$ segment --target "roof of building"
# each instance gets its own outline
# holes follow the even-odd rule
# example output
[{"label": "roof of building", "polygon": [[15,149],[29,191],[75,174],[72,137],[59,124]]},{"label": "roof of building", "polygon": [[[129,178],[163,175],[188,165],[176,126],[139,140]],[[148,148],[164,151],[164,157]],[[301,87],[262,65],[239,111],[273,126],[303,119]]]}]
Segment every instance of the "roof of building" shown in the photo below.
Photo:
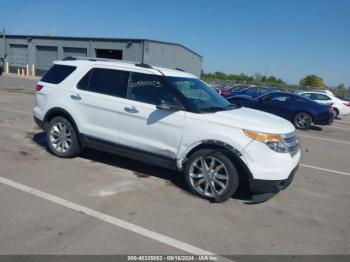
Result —
[{"label": "roof of building", "polygon": [[[201,55],[197,53],[183,45],[182,44],[155,40],[147,39],[139,38],[141,39],[135,38],[120,38],[98,37],[83,37],[67,36],[37,35],[16,35],[6,34],[5,36],[9,38],[24,38],[51,39],[71,40],[94,41],[107,41],[138,42],[151,42],[165,44],[173,45],[181,47],[187,50],[200,57],[202,57]],[[1,33],[0,35],[1,39],[3,36]]]}]

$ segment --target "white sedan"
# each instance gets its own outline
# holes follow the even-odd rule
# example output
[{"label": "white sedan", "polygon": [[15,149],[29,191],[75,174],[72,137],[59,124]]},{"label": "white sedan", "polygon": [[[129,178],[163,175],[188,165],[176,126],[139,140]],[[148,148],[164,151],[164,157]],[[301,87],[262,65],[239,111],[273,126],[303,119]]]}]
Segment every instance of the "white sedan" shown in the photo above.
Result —
[{"label": "white sedan", "polygon": [[346,101],[344,101],[336,97],[322,92],[317,92],[306,91],[302,92],[299,92],[298,94],[311,99],[322,104],[331,104],[334,110],[334,114],[335,118],[339,116],[347,115],[350,114],[350,102]]}]

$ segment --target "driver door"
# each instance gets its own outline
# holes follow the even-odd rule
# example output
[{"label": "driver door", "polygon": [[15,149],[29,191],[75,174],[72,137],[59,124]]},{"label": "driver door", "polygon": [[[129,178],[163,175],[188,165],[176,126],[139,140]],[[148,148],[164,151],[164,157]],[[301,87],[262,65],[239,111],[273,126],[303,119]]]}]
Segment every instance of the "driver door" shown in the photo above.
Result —
[{"label": "driver door", "polygon": [[160,104],[162,100],[168,104],[172,104],[181,108],[181,104],[179,103],[171,89],[164,80],[162,76],[150,74],[132,72],[129,81],[127,95],[127,99],[122,99],[120,104],[119,125],[119,144],[127,146],[143,152],[174,159],[176,158],[181,140],[184,126],[185,110],[172,110],[159,109],[155,106]]},{"label": "driver door", "polygon": [[284,95],[273,94],[269,94],[261,98],[258,103],[258,109],[283,117],[286,117],[285,112],[285,110],[283,110],[283,105],[288,102],[289,97]]}]

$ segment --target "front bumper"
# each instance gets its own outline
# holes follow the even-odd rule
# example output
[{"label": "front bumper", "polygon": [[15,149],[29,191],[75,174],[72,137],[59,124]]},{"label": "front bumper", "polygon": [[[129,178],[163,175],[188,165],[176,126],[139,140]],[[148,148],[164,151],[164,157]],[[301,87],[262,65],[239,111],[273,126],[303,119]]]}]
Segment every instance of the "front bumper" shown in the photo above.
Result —
[{"label": "front bumper", "polygon": [[255,194],[272,193],[277,193],[282,190],[283,190],[289,186],[293,180],[299,165],[297,165],[292,171],[288,177],[287,179],[281,180],[267,180],[250,178],[249,184],[251,193]]}]

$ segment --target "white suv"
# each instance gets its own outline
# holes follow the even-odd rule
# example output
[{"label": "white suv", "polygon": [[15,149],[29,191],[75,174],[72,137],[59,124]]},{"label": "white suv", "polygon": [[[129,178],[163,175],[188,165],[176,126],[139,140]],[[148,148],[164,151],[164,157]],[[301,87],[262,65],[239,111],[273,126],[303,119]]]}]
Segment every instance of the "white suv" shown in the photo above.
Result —
[{"label": "white suv", "polygon": [[82,148],[91,147],[168,168],[176,169],[182,172],[190,190],[194,193],[206,198],[222,201],[232,196],[236,191],[240,182],[249,181],[250,188],[255,193],[271,192],[276,193],[289,185],[297,168],[300,158],[299,142],[292,124],[281,118],[267,113],[245,108],[240,108],[231,104],[194,75],[178,70],[125,62],[75,58],[70,58],[55,62],[53,66],[37,84],[35,98],[34,118],[39,126],[47,133],[48,144],[53,154],[62,157],[76,157]]}]

